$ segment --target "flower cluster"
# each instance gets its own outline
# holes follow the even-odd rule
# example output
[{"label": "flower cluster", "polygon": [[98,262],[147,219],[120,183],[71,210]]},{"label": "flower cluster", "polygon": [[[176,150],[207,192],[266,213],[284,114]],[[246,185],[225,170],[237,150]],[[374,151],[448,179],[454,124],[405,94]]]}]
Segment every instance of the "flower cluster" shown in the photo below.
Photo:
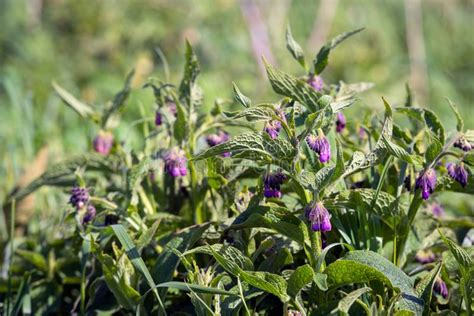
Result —
[{"label": "flower cluster", "polygon": [[266,123],[264,129],[267,134],[273,139],[275,139],[277,138],[282,127],[281,122],[277,120],[271,120]]},{"label": "flower cluster", "polygon": [[307,135],[306,141],[308,145],[311,149],[319,155],[319,159],[321,163],[324,163],[330,160],[331,154],[330,146],[329,142],[326,137],[322,134],[318,136],[312,134],[308,136]]},{"label": "flower cluster", "polygon": [[433,288],[435,292],[439,294],[444,298],[448,298],[449,294],[449,292],[446,283],[439,277],[437,277]]},{"label": "flower cluster", "polygon": [[308,84],[315,89],[315,90],[320,91],[323,89],[324,85],[324,83],[321,77],[316,75],[317,76],[312,75],[307,81]]},{"label": "flower cluster", "polygon": [[[229,134],[223,131],[220,131],[216,134],[211,134],[206,137],[206,141],[209,146],[212,147],[225,142],[229,140]],[[231,155],[231,153],[230,152],[226,152],[221,155],[224,157],[230,157]]]},{"label": "flower cluster", "polygon": [[264,196],[268,198],[279,198],[281,197],[281,193],[280,188],[286,179],[286,177],[282,172],[279,171],[265,175],[264,180],[263,178],[264,186]]},{"label": "flower cluster", "polygon": [[467,138],[461,137],[455,141],[453,146],[462,150],[466,152],[470,151],[471,150],[473,146],[465,139]]},{"label": "flower cluster", "polygon": [[78,212],[86,207],[86,210],[81,223],[85,224],[92,221],[96,214],[96,208],[90,202],[90,196],[87,188],[77,186],[72,188],[69,202]]},{"label": "flower cluster", "polygon": [[322,202],[319,201],[310,205],[306,206],[305,211],[306,216],[309,220],[311,222],[311,226],[313,231],[317,231],[326,232],[331,230],[332,226],[330,220],[331,217],[328,211],[324,206]]},{"label": "flower cluster", "polygon": [[436,187],[437,177],[434,169],[431,168],[421,172],[418,178],[416,179],[415,186],[416,189],[421,189],[422,197],[426,201],[434,191],[435,187]]},{"label": "flower cluster", "polygon": [[465,168],[464,169],[464,165],[462,162],[457,165],[453,163],[449,163],[447,166],[448,174],[452,179],[460,183],[462,187],[466,187],[468,180],[468,174]]},{"label": "flower cluster", "polygon": [[187,159],[184,151],[178,148],[174,148],[165,154],[164,158],[165,164],[165,170],[170,176],[174,177],[185,176],[187,173]]},{"label": "flower cluster", "polygon": [[98,153],[104,155],[108,155],[113,145],[114,140],[113,135],[112,133],[104,131],[100,131],[99,133],[94,140],[93,143],[94,150]]}]

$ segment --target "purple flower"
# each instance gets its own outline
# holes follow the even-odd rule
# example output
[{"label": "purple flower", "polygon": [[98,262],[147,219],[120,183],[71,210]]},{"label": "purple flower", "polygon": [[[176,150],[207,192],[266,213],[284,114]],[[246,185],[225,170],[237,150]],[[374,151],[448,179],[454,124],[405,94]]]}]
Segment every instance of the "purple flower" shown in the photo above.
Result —
[{"label": "purple flower", "polygon": [[472,148],[472,144],[469,143],[464,137],[460,137],[455,141],[453,146],[462,150],[466,152],[470,151]]},{"label": "purple flower", "polygon": [[435,170],[431,168],[427,170],[422,172],[416,180],[415,184],[415,188],[417,189],[421,189],[422,193],[422,198],[426,201],[429,197],[434,191],[436,184],[437,179],[436,175]]},{"label": "purple flower", "polygon": [[319,159],[321,163],[324,163],[330,160],[331,154],[330,145],[326,137],[322,135],[317,136],[312,134],[306,138],[306,141],[309,147],[315,152],[319,154]]},{"label": "purple flower", "polygon": [[363,127],[359,127],[358,136],[360,140],[363,140],[367,138],[367,133]]},{"label": "purple flower", "polygon": [[264,128],[265,132],[267,132],[272,139],[276,139],[277,138],[282,127],[281,122],[277,120],[271,120],[266,123]]},{"label": "purple flower", "polygon": [[96,137],[93,142],[93,146],[95,151],[103,155],[108,155],[112,147],[114,139],[112,134],[110,132],[100,131],[98,135]]},{"label": "purple flower", "polygon": [[319,76],[311,76],[307,81],[307,83],[313,87],[316,91],[320,91],[323,89],[324,85],[324,83],[321,77]]},{"label": "purple flower", "polygon": [[184,151],[180,149],[174,148],[165,154],[164,158],[165,162],[165,170],[170,176],[174,177],[185,176],[187,173],[187,159]]},{"label": "purple flower", "polygon": [[431,206],[431,210],[433,214],[434,217],[443,217],[445,215],[445,211],[440,204],[436,203],[433,203]]},{"label": "purple flower", "polygon": [[344,128],[345,128],[346,124],[346,119],[343,113],[342,112],[338,112],[337,114],[336,125],[336,131],[337,133],[341,133]]},{"label": "purple flower", "polygon": [[434,285],[434,291],[439,294],[444,298],[448,298],[449,292],[446,283],[439,277],[437,277],[435,282]]},{"label": "purple flower", "polygon": [[94,218],[96,214],[96,208],[91,204],[90,203],[87,207],[86,212],[83,218],[82,223],[85,224],[91,222]]},{"label": "purple flower", "polygon": [[158,109],[155,114],[155,125],[157,126],[161,126],[163,122],[163,118],[161,113]]},{"label": "purple flower", "polygon": [[278,171],[273,173],[265,175],[263,180],[264,184],[264,196],[267,198],[279,198],[281,197],[281,193],[280,188],[283,183],[286,179],[286,177],[282,172]]},{"label": "purple flower", "polygon": [[468,174],[465,168],[464,169],[464,165],[462,162],[458,165],[451,163],[450,162],[447,166],[448,173],[451,178],[460,183],[462,187],[466,187],[468,180]]},{"label": "purple flower", "polygon": [[420,250],[416,253],[415,259],[419,262],[423,264],[431,263],[435,261],[436,257],[434,253],[430,250],[426,251]]},{"label": "purple flower", "polygon": [[330,214],[324,206],[322,202],[317,202],[310,205],[306,206],[305,210],[306,216],[311,222],[311,226],[313,231],[317,231],[326,232],[331,230],[332,228],[330,220]]},{"label": "purple flower", "polygon": [[166,103],[168,109],[170,113],[176,117],[177,115],[177,108],[176,103],[170,100],[169,99]]},{"label": "purple flower", "polygon": [[[206,141],[209,146],[212,147],[225,142],[229,140],[229,134],[223,131],[220,131],[216,134],[211,134],[206,137]],[[230,157],[231,155],[231,153],[230,152],[226,152],[221,155],[224,157]]]},{"label": "purple flower", "polygon": [[79,187],[78,188],[77,186],[72,188],[71,195],[69,201],[70,204],[78,210],[81,209],[88,203],[90,196],[87,188]]}]

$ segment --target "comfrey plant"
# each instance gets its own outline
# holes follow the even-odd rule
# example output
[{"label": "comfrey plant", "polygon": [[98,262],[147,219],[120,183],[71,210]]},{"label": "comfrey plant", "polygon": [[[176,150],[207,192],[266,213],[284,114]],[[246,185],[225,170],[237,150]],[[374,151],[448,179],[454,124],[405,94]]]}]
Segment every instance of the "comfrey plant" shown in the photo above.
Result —
[{"label": "comfrey plant", "polygon": [[[343,41],[361,30],[341,34],[322,47],[311,64],[307,64],[303,51],[287,28],[286,38],[289,51],[304,70],[298,77],[275,68],[264,60],[271,88],[282,98],[273,103],[254,104],[234,83],[233,90],[238,111],[226,111],[227,103],[217,100],[210,114],[200,110],[203,100],[197,81],[200,69],[192,47],[187,43],[183,80],[177,85],[151,78],[144,93],[152,91],[156,102],[140,111],[149,115],[138,123],[143,125],[143,148],[135,148],[111,136],[119,121],[119,110],[126,104],[131,76],[110,104],[100,112],[81,102],[55,84],[56,90],[65,102],[83,117],[100,125],[98,135],[91,147],[98,153],[86,154],[54,167],[11,198],[18,200],[42,185],[67,185],[73,210],[66,214],[63,226],[69,227],[59,250],[54,243],[44,245],[39,256],[50,252],[55,257],[68,256],[74,263],[44,265],[47,273],[31,276],[38,293],[48,292],[49,288],[60,288],[65,294],[53,305],[32,292],[32,304],[40,311],[92,313],[98,309],[113,312],[145,314],[187,313],[201,315],[325,315],[342,313],[376,315],[428,315],[432,313],[469,313],[472,308],[472,246],[462,247],[453,240],[458,239],[468,243],[472,234],[472,214],[455,218],[439,203],[438,196],[447,191],[470,195],[474,194],[474,180],[470,169],[474,164],[474,132],[466,129],[454,103],[449,103],[457,120],[457,131],[447,133],[436,114],[425,108],[413,106],[409,89],[405,105],[393,107],[383,98],[384,118],[351,116],[344,111],[356,105],[356,95],[372,87],[370,83],[332,83],[322,77],[331,51]],[[394,119],[406,117],[410,125],[398,125]],[[83,220],[70,221],[79,213]]]}]

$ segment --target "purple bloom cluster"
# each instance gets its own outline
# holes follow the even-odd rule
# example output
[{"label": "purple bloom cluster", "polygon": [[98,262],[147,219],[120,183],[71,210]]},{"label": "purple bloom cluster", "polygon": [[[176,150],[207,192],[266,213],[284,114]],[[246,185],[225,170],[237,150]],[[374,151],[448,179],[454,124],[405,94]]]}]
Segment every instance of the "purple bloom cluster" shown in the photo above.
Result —
[{"label": "purple bloom cluster", "polygon": [[321,135],[317,136],[312,134],[308,136],[307,135],[306,141],[308,145],[314,152],[318,153],[320,162],[324,163],[330,160],[331,154],[330,146],[329,142],[325,136]]},{"label": "purple bloom cluster", "polygon": [[308,84],[312,86],[315,90],[320,91],[323,89],[324,85],[324,83],[321,77],[316,75],[317,76],[311,76],[307,81]]},{"label": "purple bloom cluster", "polygon": [[87,207],[86,212],[82,220],[82,223],[85,224],[90,222],[95,218],[96,212],[96,208],[91,204],[90,203]]},{"label": "purple bloom cluster", "polygon": [[[216,134],[211,134],[206,137],[206,141],[209,146],[212,147],[225,142],[229,140],[229,134],[223,131],[220,131]],[[228,157],[232,154],[229,152],[227,152],[222,154],[223,157]]]},{"label": "purple bloom cluster", "polygon": [[280,198],[282,194],[281,193],[280,188],[283,183],[286,179],[286,177],[282,172],[278,171],[273,173],[265,175],[263,180],[264,184],[264,196],[267,198]]},{"label": "purple bloom cluster", "polygon": [[445,215],[445,211],[440,204],[437,203],[433,203],[431,206],[431,210],[433,214],[434,217],[443,217]]},{"label": "purple bloom cluster", "polygon": [[161,110],[157,110],[155,114],[155,125],[157,126],[161,126],[163,122],[163,117],[161,112],[159,111]]},{"label": "purple bloom cluster", "polygon": [[470,151],[472,149],[473,145],[468,142],[464,137],[460,137],[455,141],[453,146],[462,150],[466,152]]},{"label": "purple bloom cluster", "polygon": [[309,220],[311,222],[311,226],[313,231],[317,231],[326,232],[331,230],[332,226],[330,220],[330,215],[328,211],[324,206],[322,202],[317,202],[310,205],[306,206],[305,211],[306,216]]},{"label": "purple bloom cluster", "polygon": [[170,176],[174,177],[185,176],[187,173],[187,159],[184,151],[180,149],[174,148],[165,154],[164,158],[165,164],[165,170]]},{"label": "purple bloom cluster", "polygon": [[344,128],[345,128],[346,124],[346,119],[343,113],[342,112],[338,112],[337,114],[336,123],[336,131],[337,133],[341,133]]},{"label": "purple bloom cluster", "polygon": [[429,250],[427,251],[419,250],[416,254],[415,259],[419,262],[423,264],[431,263],[435,261],[436,257],[434,253],[433,252]]},{"label": "purple bloom cluster", "polygon": [[69,202],[72,206],[78,210],[81,209],[88,203],[90,196],[87,188],[85,188],[76,186],[72,188],[71,195],[69,201]]},{"label": "purple bloom cluster", "polygon": [[114,139],[112,134],[110,132],[100,131],[98,135],[96,137],[93,142],[93,146],[95,151],[103,155],[108,155],[112,147]]},{"label": "purple bloom cluster", "polygon": [[464,165],[462,162],[458,165],[451,163],[450,162],[447,166],[448,173],[451,178],[460,183],[462,187],[466,187],[468,180],[468,174],[465,168],[464,169]]},{"label": "purple bloom cluster", "polygon": [[438,276],[435,282],[433,288],[435,292],[439,294],[444,298],[448,298],[449,294],[449,292],[446,283],[440,278]]},{"label": "purple bloom cluster", "polygon": [[282,127],[281,122],[277,120],[271,120],[266,123],[264,129],[267,134],[273,139],[275,139],[277,138]]},{"label": "purple bloom cluster", "polygon": [[417,189],[421,189],[422,195],[422,199],[427,200],[432,193],[433,193],[436,186],[437,177],[434,169],[431,168],[424,171],[422,171],[416,180],[415,184],[415,188]]}]

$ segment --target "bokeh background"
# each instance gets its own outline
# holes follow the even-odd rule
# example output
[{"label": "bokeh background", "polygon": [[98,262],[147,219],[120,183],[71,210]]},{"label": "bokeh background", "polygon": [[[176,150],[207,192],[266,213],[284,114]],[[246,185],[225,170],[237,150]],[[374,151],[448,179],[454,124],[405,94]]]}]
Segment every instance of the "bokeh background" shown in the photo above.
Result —
[{"label": "bokeh background", "polygon": [[[445,99],[449,98],[458,105],[468,127],[474,128],[474,10],[474,2],[470,0],[339,0],[304,1],[296,0],[244,0],[240,1],[220,0],[148,0],[134,1],[100,0],[0,0],[0,202],[15,185],[26,183],[52,162],[90,149],[92,139],[97,132],[96,127],[83,121],[56,96],[50,83],[54,80],[84,101],[99,107],[104,106],[122,86],[126,74],[135,67],[137,73],[133,80],[134,89],[125,109],[124,120],[116,132],[118,138],[134,133],[130,123],[140,118],[140,106],[152,118],[155,109],[151,91],[140,89],[149,76],[165,79],[165,70],[156,51],[158,47],[167,58],[172,82],[178,82],[183,69],[184,40],[188,39],[197,52],[203,71],[198,81],[205,93],[204,111],[210,108],[216,98],[232,98],[231,81],[237,82],[242,91],[256,102],[278,100],[262,72],[259,56],[264,55],[272,63],[287,72],[302,75],[301,69],[287,52],[284,35],[287,23],[291,24],[293,35],[305,50],[307,61],[311,60],[324,42],[339,33],[366,26],[364,31],[345,42],[332,53],[329,66],[322,75],[326,83],[342,80],[346,82],[370,81],[376,84],[348,113],[348,121],[357,121],[360,106],[381,110],[380,96],[384,96],[394,104],[402,103],[405,96],[405,83],[411,83],[418,104],[437,111],[448,126],[456,124]],[[55,196],[45,195],[38,203],[47,203]]]}]

